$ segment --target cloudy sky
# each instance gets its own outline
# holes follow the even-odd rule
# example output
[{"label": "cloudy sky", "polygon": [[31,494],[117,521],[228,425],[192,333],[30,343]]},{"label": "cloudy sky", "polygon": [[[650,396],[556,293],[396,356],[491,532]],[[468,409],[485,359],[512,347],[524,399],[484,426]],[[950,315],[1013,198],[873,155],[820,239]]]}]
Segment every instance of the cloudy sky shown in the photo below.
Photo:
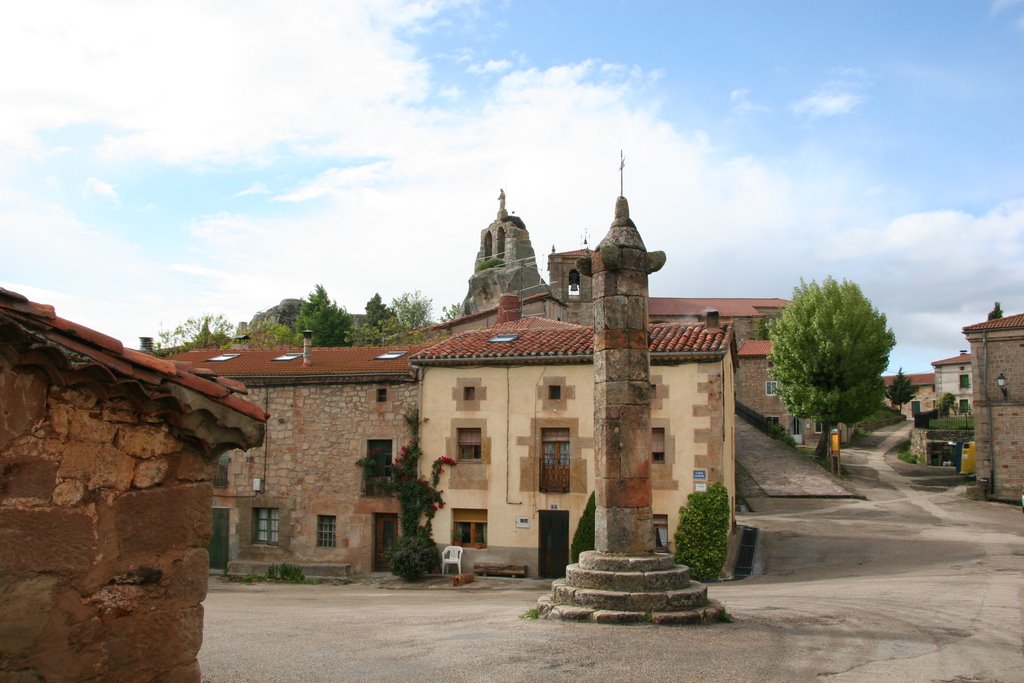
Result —
[{"label": "cloudy sky", "polygon": [[982,320],[998,299],[1008,314],[1024,311],[1024,6],[1021,0],[644,2],[493,2],[468,0],[276,2],[37,2],[5,7],[0,32],[0,285],[57,307],[59,314],[118,337],[129,346],[200,312],[220,313],[241,321],[287,297],[305,297],[318,282],[353,313],[378,291],[386,300],[417,288],[434,301],[435,311],[464,298],[481,230],[495,217],[499,187],[529,228],[537,254],[579,248],[585,235],[596,242],[608,229],[619,188],[619,152],[626,151],[625,193],[648,248],[666,250],[669,262],[650,282],[653,296],[789,297],[800,280],[853,279],[884,314],[898,337],[891,370],[919,371],[966,346],[960,328]]}]

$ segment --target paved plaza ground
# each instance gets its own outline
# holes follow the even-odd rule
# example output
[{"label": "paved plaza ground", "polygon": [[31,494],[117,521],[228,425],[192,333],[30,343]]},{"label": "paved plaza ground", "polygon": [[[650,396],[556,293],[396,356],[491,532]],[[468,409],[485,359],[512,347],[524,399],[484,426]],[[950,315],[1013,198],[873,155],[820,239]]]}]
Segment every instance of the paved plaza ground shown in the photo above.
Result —
[{"label": "paved plaza ground", "polygon": [[520,618],[549,587],[549,581],[482,578],[458,589],[436,578],[410,589],[381,574],[346,586],[229,583],[212,577],[206,608],[204,644],[199,657],[206,682],[221,683],[240,681],[636,681],[873,681],[1024,682],[1024,518],[1019,507],[964,499],[954,489],[895,472],[899,465],[882,453],[903,437],[892,428],[843,453],[850,474],[841,485],[862,498],[750,497],[751,510],[738,521],[761,530],[756,577],[710,585],[710,596],[724,602],[734,622],[700,627],[614,626],[528,620]]}]

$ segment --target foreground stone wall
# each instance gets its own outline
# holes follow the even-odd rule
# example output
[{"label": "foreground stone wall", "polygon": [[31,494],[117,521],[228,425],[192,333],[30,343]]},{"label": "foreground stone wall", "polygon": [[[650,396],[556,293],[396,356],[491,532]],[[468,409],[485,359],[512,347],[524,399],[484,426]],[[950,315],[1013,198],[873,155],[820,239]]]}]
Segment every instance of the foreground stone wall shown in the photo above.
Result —
[{"label": "foreground stone wall", "polygon": [[0,591],[3,615],[0,619],[0,680],[200,680],[196,656],[201,644],[208,561],[205,547],[210,531],[210,462],[172,433],[172,428],[136,398],[111,397],[87,384],[72,388],[54,385],[41,369],[16,367],[0,353]]}]

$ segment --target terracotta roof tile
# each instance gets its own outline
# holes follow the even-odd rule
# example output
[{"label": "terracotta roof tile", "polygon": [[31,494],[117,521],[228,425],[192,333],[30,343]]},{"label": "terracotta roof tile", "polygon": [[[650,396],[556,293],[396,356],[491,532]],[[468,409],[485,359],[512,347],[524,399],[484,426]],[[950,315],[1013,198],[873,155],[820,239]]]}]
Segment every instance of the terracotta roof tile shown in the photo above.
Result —
[{"label": "terracotta roof tile", "polygon": [[[177,363],[182,363],[198,372],[214,372],[222,376],[237,378],[270,377],[309,377],[330,375],[343,376],[384,375],[406,376],[410,374],[409,359],[422,349],[425,345],[403,345],[380,347],[314,347],[311,351],[312,363],[308,366],[303,365],[302,348],[278,349],[212,349],[191,351],[175,355],[170,359]],[[377,359],[386,352],[405,352],[401,356],[391,359]],[[292,360],[273,360],[287,354],[300,354]],[[212,358],[234,354],[238,356],[222,361],[211,361]]]},{"label": "terracotta roof tile", "polygon": [[[593,354],[593,328],[568,323],[524,328],[510,327],[514,322],[485,330],[462,333],[422,351],[412,359],[413,365],[419,363],[480,361],[516,359],[571,359],[577,362],[590,362]],[[726,325],[713,332],[707,331],[703,325],[682,326],[668,324],[649,327],[651,353],[656,355],[711,353],[716,354],[727,353],[732,342],[732,330]],[[503,341],[496,341],[503,332],[514,338]]]},{"label": "terracotta roof tile", "polygon": [[[427,330],[447,330],[457,324],[463,324],[481,318],[496,314],[499,308],[498,305],[490,308],[479,311],[434,325]],[[522,299],[521,304],[532,303],[547,298],[554,299],[550,292],[541,292]]]},{"label": "terracotta roof tile", "polygon": [[39,346],[60,351],[65,357],[64,364],[73,369],[90,367],[102,370],[116,383],[134,382],[152,399],[165,399],[170,395],[165,384],[172,383],[191,389],[224,406],[262,422],[268,417],[259,407],[229,393],[243,388],[235,382],[233,387],[221,382],[221,378],[204,379],[170,361],[156,358],[132,349],[125,349],[120,341],[84,326],[57,316],[52,306],[34,303],[22,295],[0,288],[0,328],[12,324],[19,335],[34,338]]},{"label": "terracotta roof tile", "polygon": [[996,329],[1002,329],[1024,327],[1024,313],[1022,313],[983,322],[964,327],[962,331],[969,332]]},{"label": "terracotta roof tile", "polygon": [[738,351],[738,357],[766,357],[772,352],[772,342],[769,340],[748,340],[741,345]]},{"label": "terracotta roof tile", "polygon": [[[912,386],[927,386],[935,384],[935,372],[930,373],[904,373],[904,375],[910,379]],[[897,375],[884,375],[882,378],[885,385],[890,386]]]},{"label": "terracotta roof tile", "polygon": [[594,253],[589,249],[580,249],[574,250],[550,253],[549,258],[554,257],[576,257],[578,258],[591,255]]},{"label": "terracotta roof tile", "polygon": [[935,367],[949,365],[957,365],[968,364],[972,362],[972,356],[969,354],[960,354],[960,355],[932,362],[931,365]]}]

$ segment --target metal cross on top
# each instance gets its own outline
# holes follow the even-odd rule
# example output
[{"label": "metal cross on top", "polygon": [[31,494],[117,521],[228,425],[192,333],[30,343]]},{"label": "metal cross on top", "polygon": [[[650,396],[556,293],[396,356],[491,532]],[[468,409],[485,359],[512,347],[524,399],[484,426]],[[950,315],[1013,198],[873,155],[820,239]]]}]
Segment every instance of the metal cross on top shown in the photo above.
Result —
[{"label": "metal cross on top", "polygon": [[623,187],[623,179],[624,163],[625,163],[624,159],[623,150],[620,149],[620,196],[624,196]]}]

